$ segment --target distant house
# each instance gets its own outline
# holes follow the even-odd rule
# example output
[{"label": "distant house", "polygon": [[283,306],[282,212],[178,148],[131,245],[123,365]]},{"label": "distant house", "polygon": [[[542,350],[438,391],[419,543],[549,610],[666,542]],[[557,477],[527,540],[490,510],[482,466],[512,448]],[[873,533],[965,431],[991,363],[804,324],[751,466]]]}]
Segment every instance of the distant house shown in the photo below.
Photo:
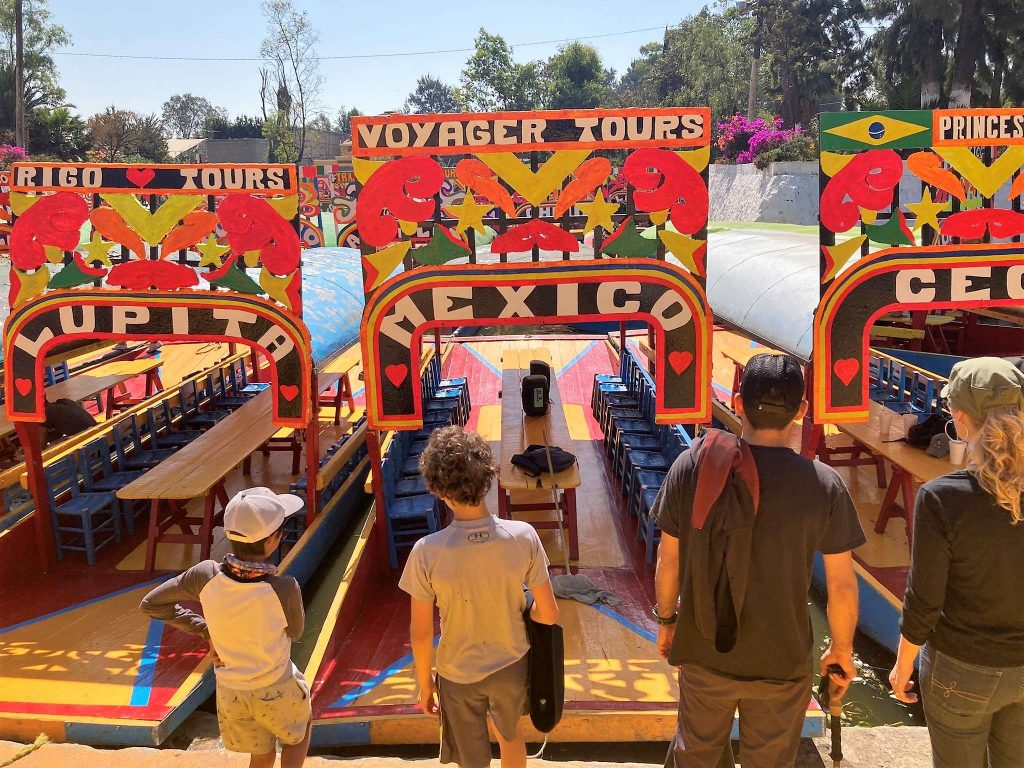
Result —
[{"label": "distant house", "polygon": [[[222,139],[196,138],[194,139],[169,139],[167,142],[169,154],[173,161],[184,163],[267,163],[269,147],[267,140],[263,138]],[[299,164],[333,161],[341,151],[343,136],[340,132],[306,129],[306,147]],[[300,137],[296,129],[295,138],[297,143]]]}]

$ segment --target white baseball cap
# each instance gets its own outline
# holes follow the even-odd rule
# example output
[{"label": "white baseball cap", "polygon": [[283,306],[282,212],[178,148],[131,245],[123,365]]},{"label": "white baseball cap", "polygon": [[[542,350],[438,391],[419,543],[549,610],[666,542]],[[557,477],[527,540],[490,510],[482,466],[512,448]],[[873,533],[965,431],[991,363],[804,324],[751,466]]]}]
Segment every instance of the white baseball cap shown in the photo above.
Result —
[{"label": "white baseball cap", "polygon": [[266,487],[255,487],[240,491],[228,502],[224,512],[224,527],[227,538],[234,541],[249,543],[258,542],[269,537],[280,528],[286,517],[297,512],[303,508],[305,503],[301,497],[290,494],[278,494]]}]

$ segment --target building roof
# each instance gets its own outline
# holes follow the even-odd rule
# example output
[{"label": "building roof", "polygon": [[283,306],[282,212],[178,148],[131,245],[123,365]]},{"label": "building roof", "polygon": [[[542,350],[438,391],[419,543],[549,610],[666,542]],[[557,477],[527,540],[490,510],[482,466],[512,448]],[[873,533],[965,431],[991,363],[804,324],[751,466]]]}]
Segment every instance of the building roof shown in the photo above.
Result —
[{"label": "building roof", "polygon": [[175,158],[186,152],[190,151],[205,141],[205,138],[191,138],[187,139],[176,138],[167,140],[168,152],[171,158]]}]

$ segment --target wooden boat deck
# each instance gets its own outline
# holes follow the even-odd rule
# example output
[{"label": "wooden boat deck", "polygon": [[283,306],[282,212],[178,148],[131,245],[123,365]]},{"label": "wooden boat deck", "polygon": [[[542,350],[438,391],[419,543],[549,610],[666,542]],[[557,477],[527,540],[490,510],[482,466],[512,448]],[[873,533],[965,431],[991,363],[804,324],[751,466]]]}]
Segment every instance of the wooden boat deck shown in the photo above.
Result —
[{"label": "wooden boat deck", "polygon": [[[159,544],[155,575],[143,572],[147,526],[140,516],[134,535],[99,551],[96,566],[88,566],[82,553],[70,553],[49,573],[0,590],[0,738],[31,741],[43,732],[55,740],[108,744],[157,744],[212,692],[206,643],[194,636],[168,629],[162,623],[148,618],[138,608],[141,599],[152,586],[199,561],[199,545]],[[268,457],[255,453],[249,477],[237,470],[226,478],[229,494],[247,486],[263,485],[285,492],[292,481],[290,455],[272,452]],[[162,352],[164,381],[169,389],[194,369],[197,350],[166,345]],[[341,436],[333,422],[333,408],[321,412],[321,451]],[[218,558],[228,551],[222,528],[215,529],[212,557]],[[191,502],[200,514],[201,499]],[[209,363],[208,352],[202,349],[201,357]],[[32,525],[31,517],[17,525]]]},{"label": "wooden boat deck", "polygon": [[[630,518],[604,453],[600,430],[589,409],[594,374],[618,371],[617,359],[605,338],[543,339],[527,342],[519,338],[465,341],[453,346],[445,362],[444,376],[469,378],[473,408],[467,427],[479,431],[498,451],[501,425],[500,387],[502,354],[528,342],[551,350],[572,445],[563,447],[577,455],[583,482],[577,491],[580,561],[572,567],[622,599],[618,607],[588,606],[568,600],[559,600],[566,644],[566,700],[563,721],[549,736],[553,741],[667,741],[674,731],[678,693],[675,671],[656,653],[656,626],[650,616],[653,594],[653,565],[645,564],[642,546],[636,542],[636,521]],[[437,721],[422,715],[416,705],[416,686],[408,634],[408,597],[397,588],[398,572],[370,576],[359,606],[349,606],[351,622],[339,624],[330,643],[333,650],[324,660],[313,660],[314,744],[410,744],[437,743]],[[555,574],[563,572],[564,550],[558,531],[540,532]],[[805,732],[821,733],[822,715],[814,703],[809,708]],[[493,488],[487,503],[491,510],[497,510],[497,488]],[[533,732],[528,738],[539,741],[541,736]]]}]

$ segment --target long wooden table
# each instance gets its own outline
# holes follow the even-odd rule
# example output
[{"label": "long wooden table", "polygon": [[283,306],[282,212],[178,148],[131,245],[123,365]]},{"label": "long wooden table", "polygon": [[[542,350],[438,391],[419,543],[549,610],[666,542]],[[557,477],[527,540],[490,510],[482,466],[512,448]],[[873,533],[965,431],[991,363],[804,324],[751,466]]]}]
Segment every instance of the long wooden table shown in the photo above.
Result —
[{"label": "long wooden table", "polygon": [[[893,517],[902,517],[906,522],[908,541],[913,541],[913,514],[915,499],[915,483],[920,484],[954,471],[959,468],[950,462],[948,457],[939,458],[928,455],[925,451],[901,441],[886,442],[892,438],[887,435],[881,435],[878,430],[867,423],[837,424],[840,430],[873,455],[887,460],[894,468],[875,528],[876,533],[884,533],[888,522]],[[902,506],[896,500],[901,496]]]},{"label": "long wooden table", "polygon": [[[75,375],[66,380],[47,387],[45,393],[47,401],[52,402],[64,398],[79,402],[88,400],[106,392],[108,416],[114,388],[139,375],[146,375],[146,398],[162,389],[158,370],[162,361],[153,359],[142,359],[129,361],[116,361],[100,365],[84,373]],[[0,438],[10,434],[15,430],[14,424],[7,417],[5,412],[0,411]]]},{"label": "long wooden table", "polygon": [[[520,349],[506,352],[502,361],[502,417],[499,474],[499,517],[511,518],[514,512],[555,510],[559,515],[561,520],[530,522],[537,529],[561,529],[564,523],[569,539],[569,559],[579,561],[579,555],[576,500],[576,489],[582,484],[578,464],[553,475],[546,472],[537,477],[531,477],[511,462],[512,456],[522,452],[530,444],[558,446],[566,450],[572,445],[553,370],[550,391],[550,407],[547,415],[539,417],[528,417],[524,414],[520,395],[522,378],[529,373],[529,362],[535,358],[551,363],[551,354],[545,349],[526,350]],[[513,503],[512,494],[516,491],[552,490],[553,496],[551,503]]]},{"label": "long wooden table", "polygon": [[[228,499],[224,484],[227,475],[246,460],[276,433],[277,429],[272,420],[272,391],[268,388],[203,434],[136,480],[118,491],[117,497],[127,500],[149,500],[150,507],[145,568],[148,573],[154,570],[157,543],[163,542],[186,543],[199,543],[201,560],[209,557],[215,523],[221,518]],[[204,511],[201,518],[188,517],[185,507],[189,500],[205,497]],[[161,508],[166,504],[169,513],[161,520]],[[172,534],[166,532],[178,526],[182,533]],[[199,533],[193,533],[191,525],[199,525]],[[217,501],[222,507],[215,515]]]}]

